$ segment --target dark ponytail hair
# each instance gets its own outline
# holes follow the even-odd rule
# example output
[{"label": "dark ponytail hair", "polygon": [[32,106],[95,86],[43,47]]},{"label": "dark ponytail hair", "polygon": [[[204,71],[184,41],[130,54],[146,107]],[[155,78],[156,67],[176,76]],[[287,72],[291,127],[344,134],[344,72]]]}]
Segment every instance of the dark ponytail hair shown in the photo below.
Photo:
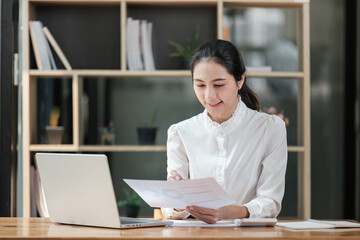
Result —
[{"label": "dark ponytail hair", "polygon": [[[225,67],[228,73],[234,77],[235,81],[239,82],[246,70],[244,62],[241,55],[236,48],[231,42],[222,40],[212,40],[201,45],[194,55],[192,57],[190,61],[190,69],[193,77],[193,72],[196,64],[202,60],[211,60]],[[242,88],[238,92],[242,100],[248,108],[259,111],[260,109],[259,103],[258,99],[256,95],[246,84],[246,76]]]}]

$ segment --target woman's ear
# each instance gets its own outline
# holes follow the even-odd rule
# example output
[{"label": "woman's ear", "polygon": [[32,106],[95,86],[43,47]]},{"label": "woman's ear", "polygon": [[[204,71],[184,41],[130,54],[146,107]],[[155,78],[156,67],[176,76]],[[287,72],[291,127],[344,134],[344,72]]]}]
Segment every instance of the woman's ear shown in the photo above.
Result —
[{"label": "woman's ear", "polygon": [[237,82],[238,88],[239,91],[242,87],[245,81],[245,71],[241,77],[240,81]]}]

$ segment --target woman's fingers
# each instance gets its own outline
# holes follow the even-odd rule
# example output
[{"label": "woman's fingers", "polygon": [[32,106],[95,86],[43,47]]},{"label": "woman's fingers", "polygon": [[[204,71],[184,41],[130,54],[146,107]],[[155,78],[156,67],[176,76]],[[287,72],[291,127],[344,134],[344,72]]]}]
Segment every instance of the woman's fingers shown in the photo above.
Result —
[{"label": "woman's fingers", "polygon": [[175,170],[173,170],[170,172],[172,176],[169,177],[169,180],[171,177],[171,180],[177,180],[175,181],[182,180],[183,179],[181,175]]},{"label": "woman's fingers", "polygon": [[216,223],[219,219],[218,219],[217,215],[214,215],[202,214],[198,212],[194,211],[188,210],[191,215],[197,219],[203,221],[207,223],[212,224]]},{"label": "woman's fingers", "polygon": [[194,206],[188,206],[186,209],[190,214],[196,218],[196,219],[201,220],[207,223],[215,223],[219,220],[219,214],[217,209],[212,209]]},{"label": "woman's fingers", "polygon": [[186,209],[188,210],[202,214],[209,215],[216,215],[218,212],[218,210],[216,209],[205,208],[196,206],[190,206]]},{"label": "woman's fingers", "polygon": [[172,176],[171,175],[168,179],[168,181],[176,181],[176,179]]}]

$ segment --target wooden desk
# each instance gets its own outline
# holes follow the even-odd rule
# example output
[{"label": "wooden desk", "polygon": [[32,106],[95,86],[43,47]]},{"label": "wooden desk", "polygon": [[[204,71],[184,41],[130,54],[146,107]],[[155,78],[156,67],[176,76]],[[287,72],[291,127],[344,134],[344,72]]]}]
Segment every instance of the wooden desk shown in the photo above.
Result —
[{"label": "wooden desk", "polygon": [[0,239],[74,239],[78,240],[85,239],[145,239],[149,240],[154,239],[247,239],[338,239],[360,239],[360,228],[344,229],[308,230],[290,230],[279,227],[252,227],[230,228],[199,228],[177,227],[161,227],[149,228],[127,229],[122,230],[116,229],[111,229],[65,225],[52,223],[47,218],[0,218]]}]

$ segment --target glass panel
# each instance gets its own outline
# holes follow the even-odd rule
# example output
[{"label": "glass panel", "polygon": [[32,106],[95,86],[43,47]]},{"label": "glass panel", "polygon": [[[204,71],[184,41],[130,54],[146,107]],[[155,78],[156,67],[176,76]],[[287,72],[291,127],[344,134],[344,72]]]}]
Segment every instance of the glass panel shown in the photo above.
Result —
[{"label": "glass panel", "polygon": [[345,218],[344,206],[347,204],[344,192],[346,188],[345,187],[344,163],[348,160],[344,158],[345,146],[345,128],[346,124],[345,111],[345,84],[347,80],[345,77],[346,66],[345,61],[346,57],[345,50],[346,42],[345,38],[346,14],[346,1],[332,0],[311,1],[310,13],[311,25],[310,31],[311,51],[311,162],[311,171],[312,195],[311,199],[312,207],[312,217],[320,219],[330,219]]},{"label": "glass panel", "polygon": [[297,122],[298,114],[297,100],[298,96],[298,79],[271,78],[258,78],[252,77],[247,79],[247,83],[252,90],[256,93],[259,98],[261,110],[265,112],[273,112],[275,107],[277,114],[281,114],[287,118],[287,135],[288,145],[291,146],[297,145],[297,138],[298,134],[297,130],[298,126]]},{"label": "glass panel", "polygon": [[[251,67],[270,66],[273,71],[298,71],[298,49],[296,41],[296,9],[251,8],[244,9],[238,8],[224,8],[224,31],[225,39],[229,38],[232,43],[240,50],[244,58],[246,65]],[[227,37],[225,33],[229,33]]]},{"label": "glass panel", "polygon": [[[44,144],[42,143],[57,144],[71,144],[73,140],[72,101],[72,79],[67,78],[61,79],[39,78],[37,80],[37,103],[36,107],[38,112],[37,117],[37,143]],[[62,126],[64,130],[58,129],[50,129],[44,130],[49,126]]]}]

